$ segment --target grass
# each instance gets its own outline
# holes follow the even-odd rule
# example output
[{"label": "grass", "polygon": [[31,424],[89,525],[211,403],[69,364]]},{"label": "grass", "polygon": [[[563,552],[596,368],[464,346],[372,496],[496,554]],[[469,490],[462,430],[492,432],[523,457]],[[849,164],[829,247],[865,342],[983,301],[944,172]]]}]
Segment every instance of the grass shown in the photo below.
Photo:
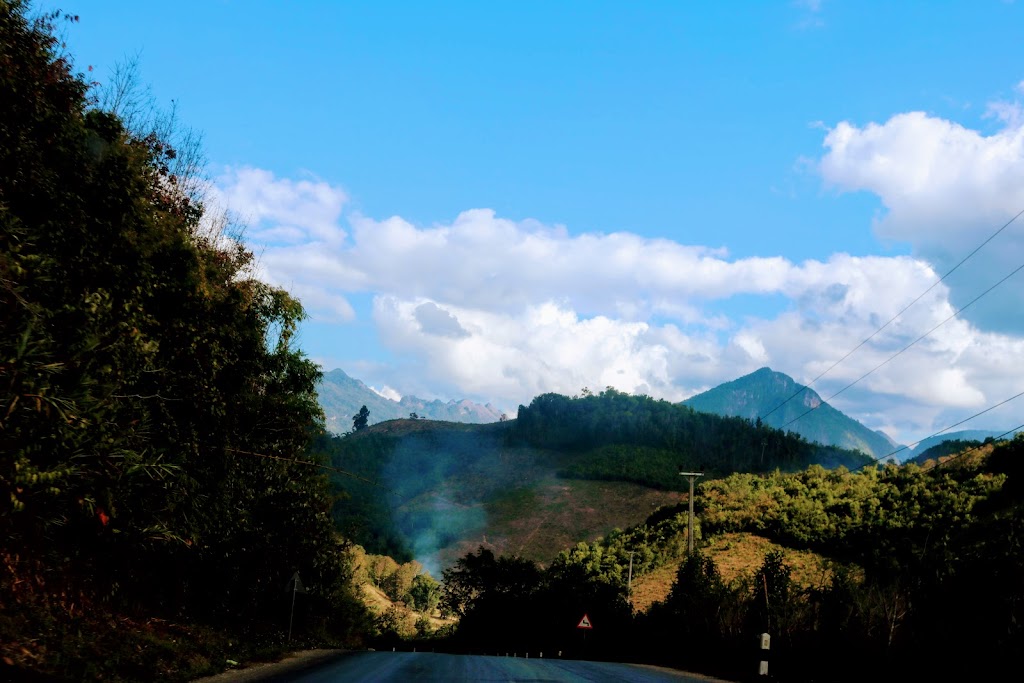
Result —
[{"label": "grass", "polygon": [[678,493],[653,490],[642,486],[621,482],[607,482],[561,479],[549,473],[528,491],[516,492],[511,500],[500,498],[487,505],[490,536],[487,540],[496,552],[514,554],[546,565],[561,551],[581,541],[593,541],[616,528],[625,528],[643,522],[657,507],[678,502]]},{"label": "grass", "polygon": [[564,479],[557,476],[555,466],[538,464],[550,460],[549,454],[526,448],[502,448],[493,455],[476,460],[465,470],[436,484],[428,491],[404,502],[396,510],[396,516],[407,529],[414,526],[413,520],[428,518],[441,543],[435,559],[442,569],[451,566],[460,558],[482,546],[498,554],[515,555],[547,565],[562,551],[581,541],[593,541],[616,528],[626,528],[642,522],[658,507],[680,502],[680,494],[622,482]]},{"label": "grass", "polygon": [[433,631],[456,623],[456,619],[440,617],[438,612],[428,615],[424,615],[409,608],[401,602],[394,602],[382,591],[378,588],[369,584],[363,584],[360,588],[361,597],[364,603],[373,614],[379,617],[392,609],[396,615],[399,628],[399,635],[409,638],[416,635],[416,621],[423,616],[427,617]]}]

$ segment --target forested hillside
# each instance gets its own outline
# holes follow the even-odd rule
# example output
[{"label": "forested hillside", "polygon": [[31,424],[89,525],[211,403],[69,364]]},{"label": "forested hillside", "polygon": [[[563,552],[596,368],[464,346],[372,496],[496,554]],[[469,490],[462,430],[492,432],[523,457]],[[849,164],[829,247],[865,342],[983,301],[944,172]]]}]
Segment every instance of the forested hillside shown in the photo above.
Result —
[{"label": "forested hillside", "polygon": [[[457,549],[489,539],[491,550],[512,549],[536,561],[549,562],[566,543],[588,540],[642,520],[653,510],[626,502],[663,505],[677,500],[687,485],[678,468],[703,469],[709,477],[737,472],[794,471],[813,463],[855,468],[870,461],[861,453],[808,443],[799,437],[740,419],[698,413],[687,407],[610,390],[577,398],[545,393],[519,409],[517,419],[484,426],[414,420],[387,421],[346,437],[325,437],[316,444],[334,466],[356,476],[331,475],[342,494],[333,507],[335,516],[347,535],[373,553],[388,553],[399,559],[415,558],[436,568],[454,560]],[[553,528],[553,519],[576,529],[579,535],[566,539]],[[596,510],[621,511],[611,515],[592,514]]]},{"label": "forested hillside", "polygon": [[679,489],[684,483],[678,476],[678,466],[692,470],[703,469],[710,475],[737,472],[793,471],[810,465],[859,467],[871,460],[862,453],[808,442],[794,432],[786,432],[737,417],[726,417],[698,412],[688,407],[644,396],[634,396],[609,388],[599,394],[571,398],[555,394],[544,394],[534,399],[528,407],[520,407],[511,438],[534,447],[563,450],[567,453],[564,474],[571,477],[620,479],[657,487]]},{"label": "forested hillside", "polygon": [[[914,465],[828,470],[815,466],[791,474],[736,474],[701,484],[696,499],[701,539],[693,556],[682,555],[686,518],[682,507],[660,511],[645,523],[566,550],[545,568],[518,557],[497,557],[482,548],[464,557],[446,573],[442,606],[464,616],[447,647],[474,651],[513,646],[521,651],[569,650],[570,656],[659,662],[742,680],[753,677],[759,655],[753,635],[771,633],[770,671],[775,679],[788,681],[931,680],[945,681],[999,677],[1012,666],[1024,645],[1022,515],[1024,436],[925,468]],[[809,583],[797,583],[787,551],[774,550],[726,580],[713,559],[702,552],[709,542],[755,533],[791,549],[812,549],[823,557],[823,572]],[[667,563],[679,564],[667,598],[640,614],[631,614],[626,601],[631,559],[633,580]],[[596,626],[586,642],[574,627],[583,612]],[[956,643],[958,656],[949,657],[950,642]]]},{"label": "forested hillside", "polygon": [[343,543],[332,525],[328,482],[317,468],[297,463],[323,422],[314,390],[320,372],[292,343],[303,308],[285,292],[254,279],[251,255],[205,209],[196,147],[175,148],[180,131],[157,112],[133,112],[133,128],[100,100],[54,36],[76,19],[56,13],[31,21],[23,2],[0,0],[0,613],[1,678],[19,677],[31,669],[59,679],[178,679],[223,667],[227,657],[241,658],[254,648],[279,648],[287,622],[283,587],[296,570],[311,590],[302,607],[302,630],[345,640],[359,628],[362,611],[351,595]]}]

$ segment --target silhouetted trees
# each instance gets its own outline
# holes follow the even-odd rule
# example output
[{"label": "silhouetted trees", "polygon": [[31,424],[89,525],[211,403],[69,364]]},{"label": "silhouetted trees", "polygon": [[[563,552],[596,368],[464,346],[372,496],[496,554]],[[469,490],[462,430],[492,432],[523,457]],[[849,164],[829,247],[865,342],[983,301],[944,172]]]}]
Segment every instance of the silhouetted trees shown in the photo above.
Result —
[{"label": "silhouetted trees", "polygon": [[369,411],[364,404],[357,413],[357,414],[353,416],[353,431],[360,431],[368,427]]}]

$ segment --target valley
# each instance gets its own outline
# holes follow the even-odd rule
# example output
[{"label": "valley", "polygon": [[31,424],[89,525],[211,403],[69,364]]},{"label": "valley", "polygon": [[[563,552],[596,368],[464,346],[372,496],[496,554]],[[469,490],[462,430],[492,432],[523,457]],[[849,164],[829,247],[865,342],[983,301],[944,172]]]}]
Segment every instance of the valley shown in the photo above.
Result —
[{"label": "valley", "polygon": [[[375,15],[376,3],[326,3],[287,11],[211,3],[154,10],[147,4],[90,3],[95,20],[27,0],[0,2],[0,681],[190,681],[310,649],[348,650],[412,680],[431,675],[420,657],[373,658],[383,650],[417,650],[454,672],[480,652],[558,652],[559,672],[642,671],[626,664],[667,667],[733,680],[752,679],[768,634],[773,681],[1000,680],[1024,651],[1024,445],[1012,389],[1020,348],[1014,315],[975,311],[943,329],[964,283],[939,278],[938,248],[897,229],[898,253],[875,254],[876,239],[813,244],[866,219],[839,221],[784,196],[787,178],[754,177],[765,168],[791,168],[797,139],[727,118],[747,109],[716,99],[730,79],[700,76],[705,65],[761,67],[764,29],[774,25],[793,52],[757,82],[773,84],[821,44],[825,23],[795,26],[792,11],[819,13],[824,2],[780,3],[742,25],[735,12],[694,7],[668,22],[633,6],[557,8],[517,24],[521,6],[496,14],[408,7]],[[885,139],[920,141],[937,130],[988,144],[1021,137],[975,130],[925,114],[938,100],[883,124],[823,123],[810,166],[823,174],[886,155]],[[136,35],[154,41],[164,75],[198,94],[199,111],[221,120],[207,167],[199,133],[181,125],[176,99],[163,111],[138,75],[138,62],[93,66]],[[937,334],[841,399],[850,416],[768,363],[811,377],[861,336],[866,367],[927,329]],[[826,179],[841,194],[871,190],[884,204],[871,221],[882,232],[904,216],[936,216],[935,196],[972,208],[942,186],[925,193],[928,211],[884,205],[894,195],[854,175]],[[786,124],[817,138],[823,79],[784,78],[815,90]],[[343,185],[336,164],[349,164],[365,179],[380,173],[379,194]],[[596,41],[579,55],[592,71],[561,70],[580,33]],[[1014,132],[1018,102],[979,115]],[[896,434],[933,434],[906,448],[851,415]],[[729,224],[757,227],[738,257]],[[684,161],[726,195],[676,174]],[[748,42],[759,50],[746,63],[733,59]],[[575,209],[591,211],[582,223],[559,222]],[[446,68],[467,68],[459,79],[434,78]],[[871,130],[878,148],[851,148]],[[750,154],[784,141],[771,160]],[[720,222],[722,207],[752,212]],[[791,98],[780,89],[768,118]],[[924,168],[910,178],[949,178]],[[782,239],[792,221],[802,239]]]}]

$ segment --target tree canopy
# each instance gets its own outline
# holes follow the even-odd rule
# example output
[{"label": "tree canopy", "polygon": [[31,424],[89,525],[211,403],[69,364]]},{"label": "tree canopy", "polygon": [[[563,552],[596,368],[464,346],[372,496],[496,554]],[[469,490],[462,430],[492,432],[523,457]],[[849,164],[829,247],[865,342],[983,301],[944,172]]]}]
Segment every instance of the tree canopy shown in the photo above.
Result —
[{"label": "tree canopy", "polygon": [[217,226],[177,152],[157,130],[129,129],[116,113],[98,108],[90,85],[76,72],[55,36],[59,12],[30,21],[23,2],[2,0],[0,4],[0,454],[0,553],[6,561],[0,589],[6,592],[29,574],[53,591],[81,591],[112,606],[144,605],[163,614],[231,621],[270,616],[287,577],[298,569],[324,608],[344,592],[341,542],[333,530],[327,479],[315,468],[291,462],[307,451],[311,436],[323,428],[314,387],[321,373],[292,343],[304,310],[296,299],[254,277],[252,254]]}]

